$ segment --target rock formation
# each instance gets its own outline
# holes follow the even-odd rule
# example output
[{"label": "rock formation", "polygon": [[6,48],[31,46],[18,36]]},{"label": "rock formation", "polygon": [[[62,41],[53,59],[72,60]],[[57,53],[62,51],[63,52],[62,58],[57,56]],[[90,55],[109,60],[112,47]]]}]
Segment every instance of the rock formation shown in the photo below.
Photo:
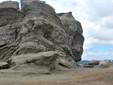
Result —
[{"label": "rock formation", "polygon": [[82,34],[83,32],[81,24],[79,21],[75,20],[73,16],[72,17],[72,12],[68,12],[70,13],[62,13],[58,14],[59,17],[63,25],[63,27],[68,36],[69,36],[68,41],[68,45],[69,45],[71,50],[74,57],[75,62],[76,61],[80,61],[81,60],[81,56],[83,52],[83,46],[84,38]]},{"label": "rock formation", "polygon": [[75,62],[81,60],[81,56],[83,51],[83,46],[84,38],[82,34],[83,32],[82,27],[80,22],[74,19],[71,12],[67,13],[64,13],[56,14],[55,9],[50,6],[44,2],[43,1],[33,0],[22,0],[21,3],[21,10],[19,10],[19,6],[17,2],[8,1],[0,3],[0,52],[0,61],[3,62],[7,61],[11,68],[18,66],[23,66],[23,64],[29,65],[27,64],[31,63],[39,67],[44,67],[48,68],[52,70],[58,66],[68,68],[72,68],[76,66]]}]

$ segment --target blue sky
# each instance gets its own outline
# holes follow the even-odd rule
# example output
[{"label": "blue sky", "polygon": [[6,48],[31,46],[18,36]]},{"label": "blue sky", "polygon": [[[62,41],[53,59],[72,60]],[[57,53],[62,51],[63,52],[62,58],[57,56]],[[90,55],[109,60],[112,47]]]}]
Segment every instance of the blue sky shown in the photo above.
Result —
[{"label": "blue sky", "polygon": [[[85,38],[84,47],[84,52],[82,58],[85,60],[96,60],[113,59],[113,35],[112,37],[113,31],[113,0],[43,0],[45,1],[53,7],[54,7],[57,13],[62,12],[67,12],[72,11],[75,18],[76,19],[80,21],[82,25],[84,33],[83,34]],[[8,1],[6,0],[0,0],[0,2],[4,1]],[[14,1],[20,1],[18,0],[11,0]]]}]

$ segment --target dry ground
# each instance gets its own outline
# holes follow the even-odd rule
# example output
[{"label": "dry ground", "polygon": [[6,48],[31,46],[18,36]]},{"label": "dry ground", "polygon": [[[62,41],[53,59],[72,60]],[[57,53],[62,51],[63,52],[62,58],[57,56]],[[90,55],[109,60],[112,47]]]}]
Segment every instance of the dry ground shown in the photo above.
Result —
[{"label": "dry ground", "polygon": [[50,74],[40,74],[33,72],[21,72],[2,70],[0,72],[0,85],[113,85],[113,67],[109,67],[111,68],[103,68],[105,69],[99,68],[79,68],[74,70],[58,71],[54,71],[54,73]]}]

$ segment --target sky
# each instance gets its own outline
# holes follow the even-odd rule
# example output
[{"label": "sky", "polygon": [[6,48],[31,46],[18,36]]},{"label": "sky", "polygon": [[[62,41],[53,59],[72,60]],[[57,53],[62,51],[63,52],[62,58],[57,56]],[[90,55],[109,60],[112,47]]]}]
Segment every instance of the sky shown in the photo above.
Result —
[{"label": "sky", "polygon": [[[113,35],[112,37],[113,31],[113,0],[45,0],[47,3],[48,4],[55,8],[55,11],[58,13],[65,12],[69,12],[69,11],[73,12],[73,17],[74,15],[75,19],[81,22],[83,29],[83,34],[85,38],[84,47],[84,52],[82,56],[82,59],[85,60],[100,60],[109,59],[113,59]],[[4,1],[8,1],[6,0],[0,0],[0,2]],[[11,0],[14,1],[20,1],[18,0]]]}]

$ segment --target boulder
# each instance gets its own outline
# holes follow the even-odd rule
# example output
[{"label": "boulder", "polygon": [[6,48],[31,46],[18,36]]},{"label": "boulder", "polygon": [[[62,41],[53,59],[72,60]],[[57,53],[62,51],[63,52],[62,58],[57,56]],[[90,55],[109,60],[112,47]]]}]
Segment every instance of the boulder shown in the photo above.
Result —
[{"label": "boulder", "polygon": [[99,61],[97,60],[91,60],[93,61],[89,61],[88,65],[94,65],[92,66],[99,65]]},{"label": "boulder", "polygon": [[21,65],[26,63],[28,57],[30,57],[34,55],[35,54],[24,54],[26,55],[22,55],[14,56],[8,59],[7,62],[9,64],[11,68],[15,66]]},{"label": "boulder", "polygon": [[4,62],[0,62],[0,69],[8,69],[9,67],[8,63]]},{"label": "boulder", "polygon": [[89,61],[84,65],[82,66],[86,68],[91,68],[95,67],[99,65],[99,61],[97,60],[91,60],[93,61]]},{"label": "boulder", "polygon": [[109,62],[107,61],[100,61],[99,63],[99,67],[102,68],[106,68],[110,66]]},{"label": "boulder", "polygon": [[57,52],[55,51],[49,51],[47,52],[41,52],[36,55],[32,56],[34,57],[29,57],[27,60],[28,63],[34,62],[42,58],[46,58],[45,59],[47,58],[54,57],[56,58],[55,61],[58,57],[59,56],[61,55]]},{"label": "boulder", "polygon": [[59,58],[58,62],[58,66],[59,65],[63,67],[71,69],[70,68],[78,67],[73,65],[75,64],[76,65],[74,62],[73,64],[71,63],[67,60],[62,58]]},{"label": "boulder", "polygon": [[87,68],[93,68],[95,66],[91,65],[89,65],[87,64],[82,67]]}]

